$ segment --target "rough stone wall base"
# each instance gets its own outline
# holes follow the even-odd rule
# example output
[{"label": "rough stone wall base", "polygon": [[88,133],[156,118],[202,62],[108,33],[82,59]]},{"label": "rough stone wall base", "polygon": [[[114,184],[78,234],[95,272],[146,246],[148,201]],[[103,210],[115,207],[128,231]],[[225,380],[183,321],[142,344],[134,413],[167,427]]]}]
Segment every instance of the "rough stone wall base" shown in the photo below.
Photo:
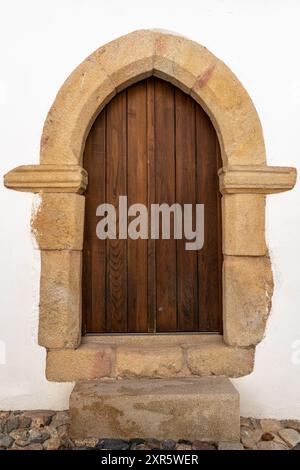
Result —
[{"label": "rough stone wall base", "polygon": [[101,380],[81,382],[77,383],[70,397],[70,437],[84,439],[90,437],[118,438],[122,439],[154,437],[158,439],[179,439],[210,441],[238,441],[240,436],[240,423],[239,394],[227,378],[213,377],[196,378],[150,379]]}]

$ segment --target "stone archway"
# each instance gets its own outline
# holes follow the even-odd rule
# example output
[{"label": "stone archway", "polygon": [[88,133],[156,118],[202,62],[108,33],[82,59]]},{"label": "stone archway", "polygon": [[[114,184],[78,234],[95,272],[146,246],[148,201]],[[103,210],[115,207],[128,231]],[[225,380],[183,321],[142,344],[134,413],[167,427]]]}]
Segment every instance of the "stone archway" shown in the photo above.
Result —
[{"label": "stone archway", "polygon": [[[5,185],[11,189],[38,193],[32,220],[32,229],[41,251],[41,271],[39,344],[47,348],[47,376],[49,380],[67,381],[105,377],[120,377],[137,376],[160,377],[222,375],[233,377],[249,374],[252,370],[255,346],[262,338],[270,308],[273,284],[271,266],[265,241],[265,195],[291,189],[297,180],[294,168],[267,166],[261,125],[250,97],[232,72],[219,60],[205,48],[183,37],[159,31],[141,30],[124,36],[98,49],[74,71],[62,86],[47,117],[42,135],[40,164],[18,167],[5,175]],[[81,256],[83,237],[84,199],[83,193],[89,177],[80,165],[86,137],[96,116],[116,93],[131,84],[152,75],[159,77],[171,82],[193,97],[205,110],[213,122],[220,142],[223,164],[220,174],[220,189],[223,195],[222,207],[223,245],[223,311],[224,335],[196,335],[193,339],[168,335],[168,345],[160,337],[126,340],[122,338],[102,337],[92,342],[81,338]]]}]

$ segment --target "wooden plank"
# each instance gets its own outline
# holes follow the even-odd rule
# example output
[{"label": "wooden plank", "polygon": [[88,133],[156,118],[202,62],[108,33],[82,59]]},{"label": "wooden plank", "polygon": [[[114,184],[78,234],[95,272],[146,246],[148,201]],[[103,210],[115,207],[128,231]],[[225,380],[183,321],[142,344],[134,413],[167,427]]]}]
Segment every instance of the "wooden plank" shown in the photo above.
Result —
[{"label": "wooden plank", "polygon": [[[221,198],[221,194],[219,188],[219,180],[217,177],[216,186],[217,209],[218,227],[218,278],[219,276],[218,289],[219,306],[218,311],[218,321],[216,318],[215,324],[218,332],[221,334],[223,333],[223,321],[222,284],[223,255],[222,246],[222,221]],[[220,146],[216,132],[214,130],[215,136],[216,159],[217,161],[217,171],[223,166],[221,155],[221,151]]]},{"label": "wooden plank", "polygon": [[[126,103],[126,90],[116,96],[107,106],[106,167],[106,186],[107,202],[114,205],[117,210],[119,201],[119,195],[127,195],[127,186],[126,182],[127,166]],[[117,218],[117,239],[107,239],[107,271],[106,282],[107,314],[107,331],[114,332],[127,332],[127,240],[122,240],[118,239],[118,216]]]},{"label": "wooden plank", "polygon": [[[160,80],[155,80],[155,145],[156,173],[155,177],[156,199],[156,204],[166,203],[170,205],[175,203],[175,150],[174,141],[175,137],[174,132],[174,88],[167,83]],[[156,242],[156,330],[159,332],[176,331],[177,327],[176,276],[176,242],[174,239],[164,240],[160,238]]]},{"label": "wooden plank", "polygon": [[[183,208],[185,204],[192,204],[193,210],[193,220],[195,223],[196,185],[196,166],[195,143],[195,103],[190,97],[179,90],[175,88],[176,144],[176,201]],[[197,260],[197,251],[186,250],[187,239],[183,238],[177,241],[177,306],[178,312],[177,325],[178,331],[197,331],[198,327],[198,283]]]},{"label": "wooden plank", "polygon": [[[148,228],[150,228],[151,220],[151,204],[155,203],[155,131],[154,122],[155,118],[154,99],[154,79],[150,77],[147,81],[147,153],[148,173],[147,175],[148,179],[147,183],[148,189]],[[149,235],[148,244],[148,332],[154,333],[156,330],[156,275],[155,252],[155,241]]]},{"label": "wooden plank", "polygon": [[[147,178],[147,85],[144,81],[128,88],[127,95],[127,120],[128,144],[127,159],[128,163],[127,178],[128,207],[133,204],[140,203],[147,206],[148,201]],[[148,257],[147,248],[147,239],[139,239],[133,240],[128,238],[127,246],[128,250],[128,328],[130,332],[148,332],[148,309],[147,286],[147,261]]]},{"label": "wooden plank", "polygon": [[206,331],[219,332],[221,328],[220,319],[220,301],[221,303],[219,284],[220,280],[219,255],[220,246],[219,241],[219,226],[218,207],[220,203],[218,188],[218,169],[216,149],[216,138],[215,131],[210,120],[200,106],[197,106],[196,113],[196,135],[197,157],[197,173],[198,187],[197,202],[205,205],[204,209],[205,213],[204,238],[204,247],[198,253],[199,293],[199,331]]},{"label": "wooden plank", "polygon": [[84,235],[83,262],[83,320],[83,324],[86,332],[104,332],[106,327],[105,322],[105,310],[106,306],[105,297],[105,282],[106,258],[105,241],[99,240],[96,235],[96,225],[98,221],[96,215],[96,210],[97,206],[105,201],[105,130],[106,112],[104,109],[96,120],[87,139],[84,154],[84,166],[87,170],[89,175],[88,186],[85,194],[86,198],[85,224]]}]

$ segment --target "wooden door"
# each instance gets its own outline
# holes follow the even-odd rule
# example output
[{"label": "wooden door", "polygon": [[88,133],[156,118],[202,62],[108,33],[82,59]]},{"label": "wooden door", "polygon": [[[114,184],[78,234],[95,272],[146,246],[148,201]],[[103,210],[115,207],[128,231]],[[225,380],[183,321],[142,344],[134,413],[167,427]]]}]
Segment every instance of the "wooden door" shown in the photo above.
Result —
[{"label": "wooden door", "polygon": [[[83,333],[209,332],[221,332],[221,215],[217,173],[220,163],[218,139],[209,118],[200,106],[187,95],[169,83],[156,78],[150,78],[131,86],[113,98],[96,119],[87,139],[84,154],[84,167],[87,171],[89,180],[86,195],[85,224],[83,258]],[[96,209],[102,202],[110,203],[117,207],[119,195],[128,195],[128,206],[134,203],[142,203],[149,207],[153,203],[204,204],[205,226],[204,247],[197,251],[186,251],[185,240],[139,239],[97,239],[96,226],[99,219],[96,215]]]}]

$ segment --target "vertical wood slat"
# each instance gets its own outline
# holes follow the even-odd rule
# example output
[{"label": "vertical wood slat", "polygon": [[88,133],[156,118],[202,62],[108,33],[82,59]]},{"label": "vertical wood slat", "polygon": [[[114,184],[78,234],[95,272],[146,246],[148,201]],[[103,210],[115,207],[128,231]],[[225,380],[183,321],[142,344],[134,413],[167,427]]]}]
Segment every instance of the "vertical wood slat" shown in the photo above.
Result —
[{"label": "vertical wood slat", "polygon": [[196,109],[196,131],[198,190],[197,201],[204,204],[204,246],[198,253],[199,298],[199,331],[219,331],[220,325],[219,307],[221,302],[219,288],[219,236],[218,205],[220,204],[218,190],[218,168],[216,150],[216,142],[215,131],[208,117],[199,105]]},{"label": "vertical wood slat", "polygon": [[[155,179],[156,195],[156,204],[166,203],[170,205],[175,203],[175,147],[174,104],[174,88],[167,83],[159,80],[155,80],[155,149],[156,171]],[[176,331],[177,327],[176,279],[176,240],[173,238],[166,240],[159,238],[156,242],[156,326],[158,332]]]},{"label": "vertical wood slat", "polygon": [[97,206],[105,201],[105,143],[106,121],[106,111],[104,110],[98,117],[95,122],[87,139],[85,150],[85,168],[87,169],[89,177],[89,182],[85,196],[86,198],[85,224],[84,233],[84,253],[85,257],[83,265],[83,326],[84,330],[102,332],[106,330],[105,319],[106,300],[105,293],[106,252],[105,245],[105,241],[99,241],[96,235],[96,223],[97,225],[96,210]]},{"label": "vertical wood slat", "polygon": [[[176,201],[183,208],[185,204],[192,204],[193,210],[193,223],[195,219],[196,189],[195,128],[195,103],[186,95],[179,90],[175,89],[175,109],[176,121],[175,125],[176,143]],[[196,331],[198,328],[198,297],[197,256],[197,251],[186,250],[186,244],[187,240],[184,238],[177,240],[177,307],[178,311],[177,326],[179,331]]]},{"label": "vertical wood slat", "polygon": [[[154,91],[154,80],[152,78],[147,80],[147,149],[148,179],[147,183],[148,187],[148,230],[151,230],[151,212],[149,209],[155,202],[156,193],[155,182],[155,129],[154,124],[155,120]],[[155,241],[149,237],[148,242],[148,262],[147,266],[148,272],[148,332],[154,333],[156,330],[156,279],[155,246]]]},{"label": "vertical wood slat", "polygon": [[[107,202],[118,208],[119,200],[119,195],[127,195],[127,132],[126,125],[127,119],[126,90],[117,95],[112,102],[108,104],[107,108],[106,165],[106,192]],[[127,332],[127,240],[118,238],[118,226],[119,220],[117,216],[117,239],[107,239],[107,278],[106,282],[107,290],[106,294],[107,302],[106,311],[107,309],[107,331],[122,332]]]},{"label": "vertical wood slat", "polygon": [[[127,95],[127,135],[128,149],[127,160],[128,164],[127,169],[127,183],[128,207],[133,204],[138,203],[143,203],[147,208],[148,202],[147,145],[147,116],[146,112],[147,104],[147,93],[146,82],[140,82],[136,86],[128,88]],[[128,250],[127,256],[128,268],[128,330],[132,332],[148,332],[147,265],[147,239],[141,239],[133,240],[128,238],[127,244]]]},{"label": "vertical wood slat", "polygon": [[[222,295],[223,291],[222,282],[223,258],[222,245],[222,223],[221,200],[221,194],[219,188],[219,181],[217,176],[216,183],[216,192],[217,206],[215,210],[217,211],[218,225],[218,285],[218,289],[217,293],[218,297],[218,317],[216,314],[216,319],[213,326],[218,333],[223,334],[223,323],[222,300]],[[221,151],[217,135],[213,128],[215,139],[216,159],[217,171],[222,167]]]}]

